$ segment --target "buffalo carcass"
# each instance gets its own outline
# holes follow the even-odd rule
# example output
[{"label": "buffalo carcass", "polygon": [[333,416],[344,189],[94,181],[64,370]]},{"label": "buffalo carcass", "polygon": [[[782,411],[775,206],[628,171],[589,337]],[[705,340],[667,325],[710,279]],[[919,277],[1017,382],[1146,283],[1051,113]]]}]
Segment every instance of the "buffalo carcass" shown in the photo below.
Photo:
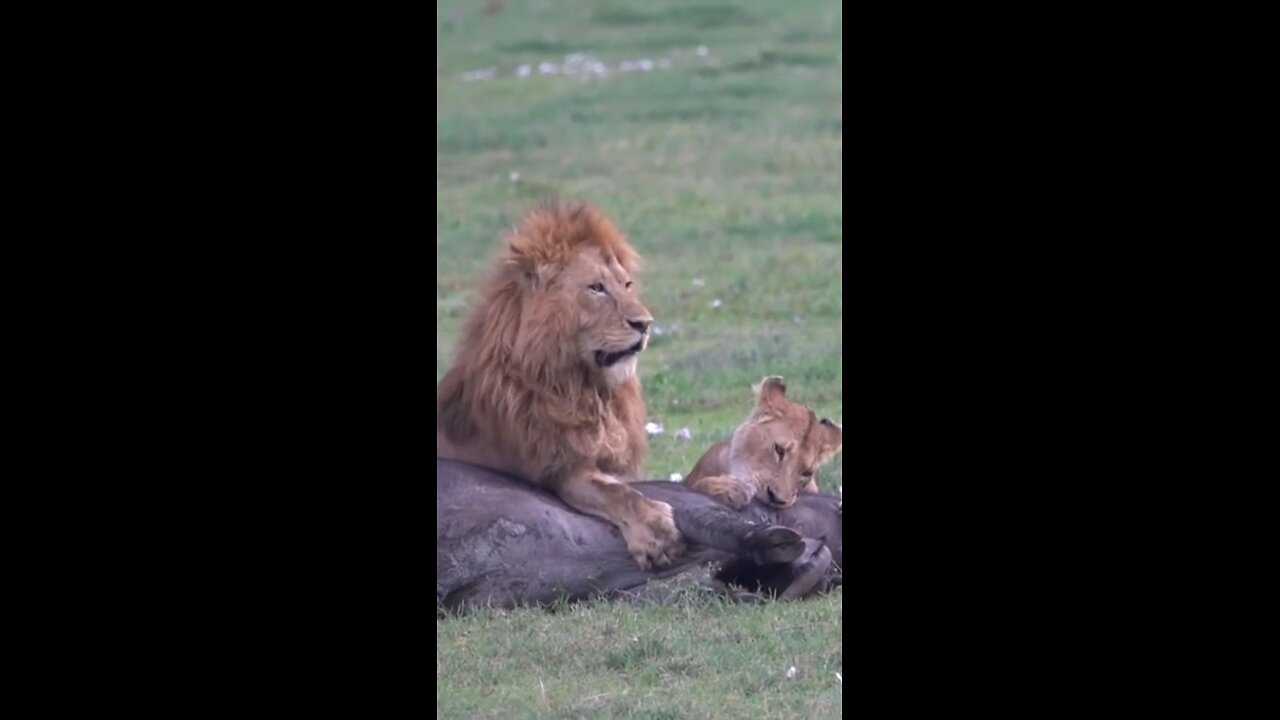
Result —
[{"label": "buffalo carcass", "polygon": [[647,496],[670,504],[689,549],[674,566],[646,573],[632,559],[619,531],[607,522],[572,510],[553,496],[510,476],[469,464],[437,459],[437,605],[452,609],[474,606],[509,607],[628,595],[652,581],[716,562],[718,582],[784,598],[803,596],[828,587],[842,573],[842,500],[824,495],[802,494],[795,505],[780,510],[756,502],[737,512],[675,482],[645,482],[632,485]]}]

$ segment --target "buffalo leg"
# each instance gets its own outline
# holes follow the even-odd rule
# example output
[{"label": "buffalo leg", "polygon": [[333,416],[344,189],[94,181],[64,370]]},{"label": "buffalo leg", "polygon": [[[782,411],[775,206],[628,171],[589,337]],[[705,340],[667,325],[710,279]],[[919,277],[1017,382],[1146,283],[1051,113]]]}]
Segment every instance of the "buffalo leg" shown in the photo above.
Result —
[{"label": "buffalo leg", "polygon": [[785,564],[758,565],[743,559],[728,564],[716,575],[716,579],[723,583],[784,600],[799,598],[829,589],[827,577],[832,565],[832,556],[829,549],[820,541],[810,539],[803,541],[803,556]]},{"label": "buffalo leg", "polygon": [[804,538],[792,528],[745,520],[738,514],[720,505],[707,503],[690,506],[676,506],[675,521],[680,532],[686,539],[707,547],[748,558],[756,565],[791,563],[805,552]]}]

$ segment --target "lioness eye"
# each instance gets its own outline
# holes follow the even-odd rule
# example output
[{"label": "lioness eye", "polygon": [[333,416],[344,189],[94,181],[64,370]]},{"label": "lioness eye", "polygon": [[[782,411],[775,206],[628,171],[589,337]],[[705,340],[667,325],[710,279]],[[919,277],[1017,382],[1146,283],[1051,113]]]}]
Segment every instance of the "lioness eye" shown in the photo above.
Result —
[{"label": "lioness eye", "polygon": [[629,289],[632,288],[633,284],[634,284],[633,281],[628,281],[625,283],[625,287]]},{"label": "lioness eye", "polygon": [[775,444],[774,448],[775,452],[780,459],[785,455],[786,449],[779,444]]},{"label": "lioness eye", "polygon": [[602,283],[595,283],[591,285],[590,284],[589,289],[598,293],[604,293],[605,289]]},{"label": "lioness eye", "polygon": [[807,478],[812,478],[815,472],[811,471],[806,471],[801,474],[801,476]]}]

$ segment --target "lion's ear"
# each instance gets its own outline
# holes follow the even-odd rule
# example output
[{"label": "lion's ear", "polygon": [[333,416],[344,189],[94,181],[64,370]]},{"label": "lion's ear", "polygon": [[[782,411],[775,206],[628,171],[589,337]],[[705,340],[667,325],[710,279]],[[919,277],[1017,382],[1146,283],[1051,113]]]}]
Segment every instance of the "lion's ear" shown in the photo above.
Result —
[{"label": "lion's ear", "polygon": [[506,237],[506,247],[507,263],[513,266],[527,276],[538,273],[539,267],[545,265],[547,260],[547,249],[544,243],[539,242],[536,233],[529,232],[527,228],[522,232],[520,227],[514,227]]},{"label": "lion's ear", "polygon": [[542,290],[548,287],[554,275],[554,271],[551,267],[544,265],[535,265],[521,271],[523,282],[530,288],[534,290]]},{"label": "lion's ear", "polygon": [[520,236],[513,236],[508,239],[506,265],[511,277],[517,278],[520,283],[531,289],[538,290],[545,288],[549,284],[555,273],[554,267],[538,254],[535,249],[520,241]]}]

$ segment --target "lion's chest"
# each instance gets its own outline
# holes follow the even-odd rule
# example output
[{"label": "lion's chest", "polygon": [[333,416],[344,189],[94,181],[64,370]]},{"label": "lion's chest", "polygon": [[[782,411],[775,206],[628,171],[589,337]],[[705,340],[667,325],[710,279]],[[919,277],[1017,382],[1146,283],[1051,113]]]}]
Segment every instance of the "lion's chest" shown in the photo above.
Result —
[{"label": "lion's chest", "polygon": [[643,446],[637,447],[637,438],[643,439],[642,430],[639,434],[614,412],[608,412],[603,417],[599,427],[599,443],[596,455],[596,462],[599,469],[612,474],[630,474],[639,470],[644,450]]}]

